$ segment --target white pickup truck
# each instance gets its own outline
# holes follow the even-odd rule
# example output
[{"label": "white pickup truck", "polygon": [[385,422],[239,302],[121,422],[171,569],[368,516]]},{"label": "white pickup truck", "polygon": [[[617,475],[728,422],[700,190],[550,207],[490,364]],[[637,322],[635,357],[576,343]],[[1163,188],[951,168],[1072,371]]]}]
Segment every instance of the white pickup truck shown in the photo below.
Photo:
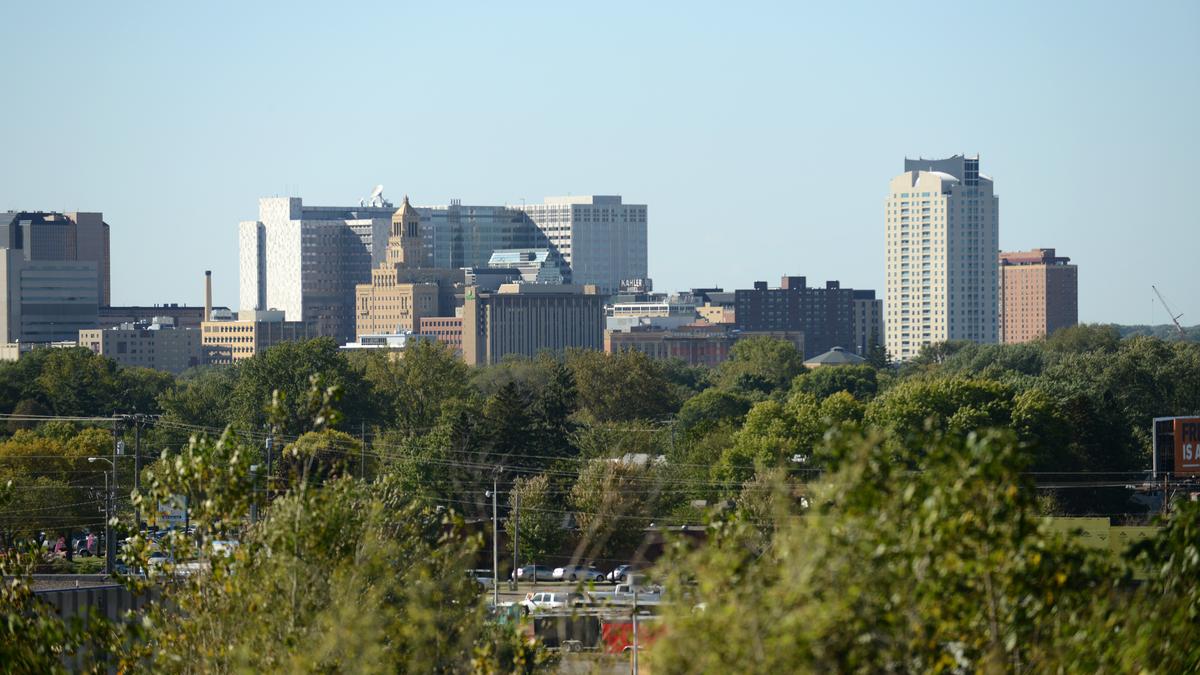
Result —
[{"label": "white pickup truck", "polygon": [[662,591],[660,586],[652,585],[648,586],[639,584],[618,584],[613,591],[596,591],[589,594],[592,601],[598,604],[629,605],[634,604],[635,590],[638,605],[658,605],[661,599]]}]

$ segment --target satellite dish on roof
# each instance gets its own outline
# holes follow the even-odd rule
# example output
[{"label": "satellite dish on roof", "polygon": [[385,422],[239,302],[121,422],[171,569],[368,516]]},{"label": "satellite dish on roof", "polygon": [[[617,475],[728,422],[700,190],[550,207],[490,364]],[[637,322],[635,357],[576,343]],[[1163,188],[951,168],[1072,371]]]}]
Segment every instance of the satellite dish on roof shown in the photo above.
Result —
[{"label": "satellite dish on roof", "polygon": [[369,198],[365,200],[360,200],[360,206],[367,206],[375,208],[389,208],[393,205],[382,196],[383,190],[383,185],[377,185],[372,192]]}]

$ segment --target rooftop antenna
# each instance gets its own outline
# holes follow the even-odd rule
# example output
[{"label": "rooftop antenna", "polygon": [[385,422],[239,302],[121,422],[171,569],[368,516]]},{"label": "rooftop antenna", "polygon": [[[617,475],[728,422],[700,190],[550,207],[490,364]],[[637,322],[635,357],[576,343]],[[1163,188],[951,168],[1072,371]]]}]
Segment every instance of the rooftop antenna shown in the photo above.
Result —
[{"label": "rooftop antenna", "polygon": [[1186,337],[1186,332],[1178,321],[1178,319],[1184,315],[1182,313],[1175,315],[1160,292],[1155,285],[1151,286],[1157,296],[1180,335],[1182,337]]}]

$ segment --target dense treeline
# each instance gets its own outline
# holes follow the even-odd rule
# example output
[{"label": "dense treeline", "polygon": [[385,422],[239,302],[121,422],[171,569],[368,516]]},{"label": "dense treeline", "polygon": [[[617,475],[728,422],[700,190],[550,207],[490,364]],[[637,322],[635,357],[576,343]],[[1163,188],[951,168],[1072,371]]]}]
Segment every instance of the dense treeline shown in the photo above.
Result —
[{"label": "dense treeline", "polygon": [[[195,432],[217,437],[227,425],[256,441],[255,460],[264,466],[268,434],[277,458],[291,447],[362,476],[393,475],[410,492],[473,517],[490,517],[490,501],[484,495],[499,467],[502,493],[536,489],[544,513],[577,528],[593,522],[605,541],[589,540],[591,555],[619,557],[630,531],[656,524],[698,523],[709,506],[735,500],[745,482],[778,468],[798,477],[811,477],[823,469],[812,450],[833,426],[883,430],[916,443],[934,432],[964,433],[987,428],[1009,428],[1030,458],[1028,471],[1059,485],[1082,479],[1135,482],[1149,467],[1151,417],[1200,412],[1200,345],[1138,336],[1122,340],[1113,327],[1079,326],[1034,343],[1008,346],[944,342],[899,368],[856,366],[805,371],[800,354],[787,342],[756,338],[738,343],[730,360],[714,371],[651,360],[634,351],[613,356],[581,351],[511,361],[471,370],[438,345],[421,344],[397,361],[382,354],[344,354],[329,339],[280,345],[234,367],[198,369],[177,378],[141,369],[122,369],[83,350],[43,350],[0,368],[0,409],[8,412],[9,439],[0,445],[0,475],[59,489],[24,492],[18,512],[34,516],[46,507],[47,519],[0,517],[6,531],[70,525],[69,512],[49,512],[53,502],[83,504],[79,525],[96,520],[82,491],[99,487],[101,467],[80,465],[84,450],[69,450],[72,426],[36,423],[39,416],[94,416],[138,412],[154,415],[140,436],[146,457],[183,447]],[[1042,490],[1043,508],[1063,513],[1135,516],[1146,508],[1130,501],[1131,492],[1120,486]],[[310,385],[312,377],[338,392],[339,423],[314,437]],[[273,461],[273,479],[284,480],[295,467],[287,461]],[[87,452],[102,454],[104,440],[92,431]],[[20,461],[26,455],[63,455],[60,462]],[[285,413],[280,419],[267,419],[274,400]],[[121,460],[122,483],[128,484],[131,461]],[[605,496],[621,485],[625,498]],[[126,447],[133,447],[133,431],[126,428]]]}]

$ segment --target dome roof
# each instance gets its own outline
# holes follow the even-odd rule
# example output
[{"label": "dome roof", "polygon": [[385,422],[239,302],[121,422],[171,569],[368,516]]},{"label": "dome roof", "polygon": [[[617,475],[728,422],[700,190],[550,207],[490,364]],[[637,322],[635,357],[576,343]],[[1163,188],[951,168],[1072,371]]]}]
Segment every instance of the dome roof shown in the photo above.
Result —
[{"label": "dome roof", "polygon": [[940,179],[944,181],[959,183],[959,179],[952,175],[944,172],[938,171],[924,171],[920,173],[925,173],[931,175]]},{"label": "dome roof", "polygon": [[846,352],[841,346],[836,346],[828,351],[805,361],[805,366],[820,366],[860,364],[866,362],[865,358],[851,352]]}]

